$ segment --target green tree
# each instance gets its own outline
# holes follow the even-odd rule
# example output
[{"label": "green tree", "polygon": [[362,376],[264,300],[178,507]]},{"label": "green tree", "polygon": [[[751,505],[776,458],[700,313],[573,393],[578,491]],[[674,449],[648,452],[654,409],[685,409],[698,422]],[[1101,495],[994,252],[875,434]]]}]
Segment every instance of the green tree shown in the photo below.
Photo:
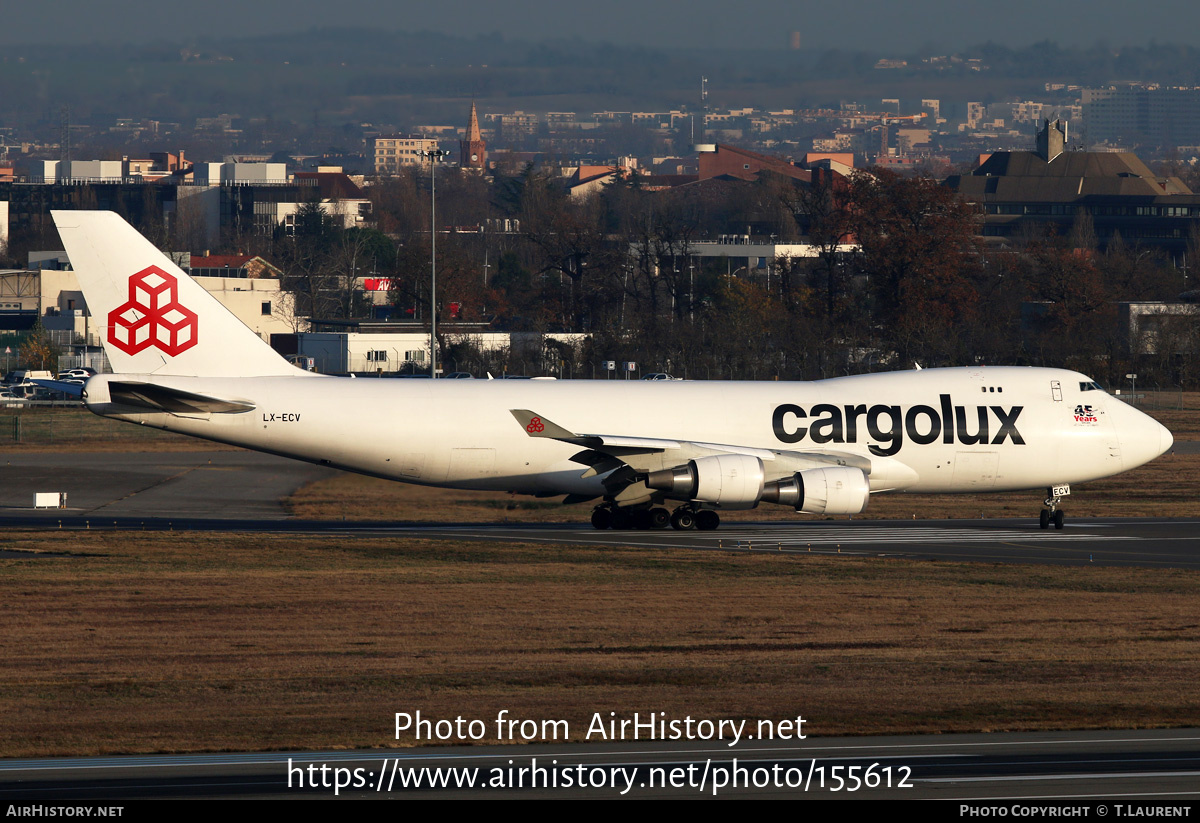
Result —
[{"label": "green tree", "polygon": [[48,333],[39,320],[35,324],[18,350],[18,362],[31,369],[52,371],[57,372],[58,359],[60,354],[58,347],[53,344]]}]

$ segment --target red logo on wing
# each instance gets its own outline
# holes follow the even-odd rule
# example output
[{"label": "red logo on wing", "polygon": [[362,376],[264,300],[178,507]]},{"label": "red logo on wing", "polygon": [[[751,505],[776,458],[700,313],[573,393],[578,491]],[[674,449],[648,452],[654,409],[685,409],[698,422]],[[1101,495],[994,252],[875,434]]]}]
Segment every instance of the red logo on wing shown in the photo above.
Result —
[{"label": "red logo on wing", "polygon": [[108,314],[108,341],[125,353],[134,355],[152,346],[171,356],[175,356],[197,344],[198,317],[196,313],[178,303],[178,282],[174,276],[153,265],[129,277],[128,285],[128,301]]},{"label": "red logo on wing", "polygon": [[544,431],[544,426],[540,418],[535,416],[526,427],[528,433],[539,433]]}]

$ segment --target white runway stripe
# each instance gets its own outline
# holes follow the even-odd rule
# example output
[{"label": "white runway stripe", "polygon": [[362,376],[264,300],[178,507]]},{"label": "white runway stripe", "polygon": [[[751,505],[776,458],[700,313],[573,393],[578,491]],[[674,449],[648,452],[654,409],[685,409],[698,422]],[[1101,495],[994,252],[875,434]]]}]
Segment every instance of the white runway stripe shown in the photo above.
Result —
[{"label": "white runway stripe", "polygon": [[873,543],[987,542],[1036,541],[1064,541],[1133,540],[1137,538],[1070,531],[1033,531],[938,528],[864,528],[860,529],[825,528],[821,529],[756,531],[719,531],[696,536],[711,540],[719,540],[728,545],[731,541],[736,545],[739,541],[743,543],[781,544],[786,546]]}]

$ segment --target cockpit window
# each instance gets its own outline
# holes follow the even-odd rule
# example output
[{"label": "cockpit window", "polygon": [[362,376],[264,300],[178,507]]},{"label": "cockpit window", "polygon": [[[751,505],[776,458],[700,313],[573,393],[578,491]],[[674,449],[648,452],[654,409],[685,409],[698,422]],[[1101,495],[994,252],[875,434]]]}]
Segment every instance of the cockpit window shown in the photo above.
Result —
[{"label": "cockpit window", "polygon": [[1094,391],[1104,391],[1100,385],[1094,382],[1080,382],[1079,386],[1081,392]]}]

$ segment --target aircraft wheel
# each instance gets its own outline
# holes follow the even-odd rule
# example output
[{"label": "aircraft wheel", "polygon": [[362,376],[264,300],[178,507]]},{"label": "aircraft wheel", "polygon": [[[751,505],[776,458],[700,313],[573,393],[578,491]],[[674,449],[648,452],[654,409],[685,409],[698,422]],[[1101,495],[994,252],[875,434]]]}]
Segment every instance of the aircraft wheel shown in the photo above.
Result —
[{"label": "aircraft wheel", "polygon": [[631,513],[618,509],[614,509],[611,514],[610,527],[615,530],[627,530],[634,527]]},{"label": "aircraft wheel", "polygon": [[686,509],[678,509],[671,515],[670,520],[672,527],[677,530],[689,530],[695,528],[695,518],[692,512]]},{"label": "aircraft wheel", "polygon": [[1039,525],[1041,529],[1045,530],[1049,528],[1051,514],[1048,509],[1043,509],[1040,513]]},{"label": "aircraft wheel", "polygon": [[651,528],[658,529],[666,528],[670,523],[671,516],[668,509],[657,507],[650,510],[649,515]]},{"label": "aircraft wheel", "polygon": [[718,512],[711,510],[701,510],[696,513],[695,518],[696,528],[703,531],[714,530],[718,528],[720,523],[720,518]]},{"label": "aircraft wheel", "polygon": [[591,523],[596,530],[607,530],[612,524],[612,514],[607,508],[596,508],[591,515]]},{"label": "aircraft wheel", "polygon": [[633,512],[631,516],[631,528],[642,530],[652,528],[652,515],[650,511],[644,509]]},{"label": "aircraft wheel", "polygon": [[1052,521],[1056,530],[1062,530],[1064,526],[1064,514],[1062,510],[1056,510],[1053,514],[1051,518]]}]

